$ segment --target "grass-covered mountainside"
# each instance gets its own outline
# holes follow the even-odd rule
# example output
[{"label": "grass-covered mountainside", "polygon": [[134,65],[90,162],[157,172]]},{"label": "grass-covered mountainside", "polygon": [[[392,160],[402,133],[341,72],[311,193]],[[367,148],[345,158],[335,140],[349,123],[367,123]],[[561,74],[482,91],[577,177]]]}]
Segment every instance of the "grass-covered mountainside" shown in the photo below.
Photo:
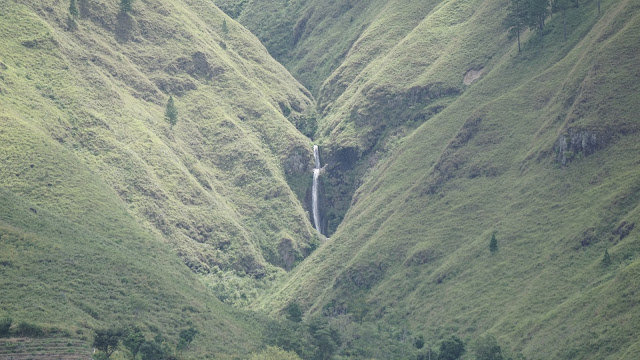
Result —
[{"label": "grass-covered mountainside", "polygon": [[[0,8],[0,335],[0,357],[88,358],[95,343],[102,358],[112,349],[99,347],[112,330],[125,329],[112,359],[190,358],[241,359],[445,359],[466,343],[463,359],[637,359],[640,355],[640,258],[640,146],[637,137],[640,132],[640,4],[635,0],[587,0],[550,2],[543,27],[521,32],[522,51],[505,26],[510,0],[269,1],[251,0],[2,0]],[[321,216],[330,239],[318,235],[310,221],[313,143],[321,145]],[[145,341],[137,357],[130,346],[141,333]],[[500,348],[504,357],[481,357]]]},{"label": "grass-covered mountainside", "polygon": [[[82,222],[89,215],[78,207],[79,199],[92,199],[92,186],[63,180],[75,172],[70,166],[83,166],[103,181],[110,190],[109,195],[121,203],[140,225],[168,244],[193,271],[209,275],[212,284],[225,277],[241,283],[245,278],[264,279],[278,275],[308,254],[318,240],[303,209],[312,161],[311,143],[282,115],[283,108],[290,117],[304,111],[312,102],[307,92],[283,67],[273,60],[257,39],[206,1],[136,1],[131,12],[121,13],[117,1],[78,1],[79,18],[70,18],[68,6],[58,1],[9,2],[3,3],[0,54],[2,136],[13,140],[15,146],[2,145],[2,188],[73,221]],[[173,95],[178,113],[178,123],[173,127],[163,118],[168,97]],[[56,145],[57,149],[39,140],[44,149],[35,151],[26,142],[37,137]],[[106,219],[112,215],[98,204],[87,206]],[[55,164],[50,158],[69,153],[66,164]],[[229,292],[226,296],[239,299],[251,294]],[[28,155],[33,150],[38,156]]]},{"label": "grass-covered mountainside", "polygon": [[[317,38],[352,38],[345,49],[331,53],[343,44],[333,41],[324,49],[333,66],[324,80],[325,68],[309,75],[321,117],[315,140],[322,144],[326,160],[325,191],[330,204],[346,194],[346,215],[331,238],[255,306],[269,312],[296,301],[310,318],[322,314],[344,334],[341,352],[364,357],[402,357],[401,346],[411,347],[412,336],[422,335],[435,348],[440,340],[454,334],[467,342],[471,359],[473,344],[486,335],[494,336],[503,349],[532,358],[636,359],[640,354],[638,296],[640,289],[639,230],[640,173],[638,136],[640,103],[640,6],[634,1],[602,1],[600,14],[597,1],[582,1],[566,10],[567,40],[563,38],[563,16],[560,10],[546,18],[544,32],[525,31],[521,54],[504,26],[507,1],[451,1],[423,2],[389,1],[383,6],[340,0],[327,5],[312,1],[281,4],[277,15],[263,1],[242,1],[237,19],[268,39],[270,29],[294,32],[289,55],[270,48],[294,74],[313,60],[307,49],[325,44]],[[495,233],[498,251],[491,252],[488,244]],[[338,7],[361,9],[334,16]],[[387,349],[375,338],[389,337]],[[299,37],[297,31],[306,18],[306,27]],[[349,197],[349,179],[356,191]]]},{"label": "grass-covered mountainside", "polygon": [[[302,114],[313,102],[308,92],[267,51],[254,36],[207,1],[135,1],[130,12],[122,11],[117,0],[77,0],[77,17],[71,14],[68,1],[8,1],[0,4],[0,318],[12,317],[14,328],[23,321],[47,328],[60,328],[63,334],[91,339],[93,330],[118,324],[142,326],[147,337],[159,332],[175,344],[179,331],[192,326],[200,332],[190,352],[219,359],[225,354],[245,354],[262,346],[261,327],[224,307],[217,298],[233,303],[246,302],[262,287],[306,257],[319,240],[309,221],[304,203],[313,165],[311,142],[285,117]],[[164,115],[170,95],[175,101],[178,122],[172,127]]]}]

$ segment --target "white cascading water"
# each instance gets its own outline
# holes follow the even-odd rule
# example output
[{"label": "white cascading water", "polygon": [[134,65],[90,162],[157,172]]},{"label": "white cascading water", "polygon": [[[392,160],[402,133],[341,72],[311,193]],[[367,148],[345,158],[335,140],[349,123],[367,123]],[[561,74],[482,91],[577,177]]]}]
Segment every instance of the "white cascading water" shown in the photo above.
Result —
[{"label": "white cascading water", "polygon": [[320,218],[319,207],[318,203],[319,181],[318,179],[321,171],[320,160],[318,146],[314,145],[314,151],[315,167],[313,171],[312,199],[312,210],[313,214],[314,226],[318,232],[322,233]]}]

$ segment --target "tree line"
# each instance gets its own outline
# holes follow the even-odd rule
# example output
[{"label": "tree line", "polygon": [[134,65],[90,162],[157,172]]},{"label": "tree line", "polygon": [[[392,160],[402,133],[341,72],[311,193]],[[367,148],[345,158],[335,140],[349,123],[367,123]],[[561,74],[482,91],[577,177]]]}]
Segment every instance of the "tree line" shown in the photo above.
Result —
[{"label": "tree line", "polygon": [[[580,5],[580,0],[509,0],[507,10],[507,16],[504,23],[510,33],[517,38],[519,53],[521,50],[521,33],[527,29],[538,32],[542,39],[544,33],[546,18],[553,13],[561,12],[563,20],[563,37],[566,42],[567,36],[567,11],[571,8],[578,8]],[[600,0],[597,0],[598,12],[600,14]]]}]

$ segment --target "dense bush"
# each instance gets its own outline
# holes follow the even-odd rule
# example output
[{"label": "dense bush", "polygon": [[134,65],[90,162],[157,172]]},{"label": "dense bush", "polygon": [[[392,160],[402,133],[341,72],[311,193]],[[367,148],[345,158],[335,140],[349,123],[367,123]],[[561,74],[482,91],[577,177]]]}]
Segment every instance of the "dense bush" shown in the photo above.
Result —
[{"label": "dense bush", "polygon": [[198,332],[195,328],[191,327],[190,328],[182,330],[179,335],[180,339],[177,346],[177,349],[180,350],[186,349],[193,340],[194,338],[198,333]]},{"label": "dense bush", "polygon": [[12,319],[10,317],[0,318],[0,337],[8,336],[10,328],[12,323]]},{"label": "dense bush", "polygon": [[295,322],[299,322],[302,321],[302,316],[303,314],[301,309],[298,303],[296,302],[290,302],[285,309],[286,310],[288,319]]},{"label": "dense bush", "polygon": [[28,323],[23,321],[18,324],[15,330],[15,334],[18,336],[27,337],[36,337],[43,336],[45,333],[44,329],[40,326],[34,324]]},{"label": "dense bush", "polygon": [[119,329],[111,328],[106,329],[100,329],[95,331],[95,335],[94,339],[93,346],[105,354],[108,359],[111,355],[117,348],[120,341],[123,336],[123,331]]},{"label": "dense bush", "polygon": [[503,360],[504,358],[501,347],[498,344],[495,338],[491,336],[489,336],[479,339],[475,347],[476,360]]},{"label": "dense bush", "polygon": [[448,339],[444,340],[440,345],[440,349],[439,353],[438,360],[455,360],[460,359],[465,352],[465,347],[464,343],[461,339],[456,336],[453,336]]}]

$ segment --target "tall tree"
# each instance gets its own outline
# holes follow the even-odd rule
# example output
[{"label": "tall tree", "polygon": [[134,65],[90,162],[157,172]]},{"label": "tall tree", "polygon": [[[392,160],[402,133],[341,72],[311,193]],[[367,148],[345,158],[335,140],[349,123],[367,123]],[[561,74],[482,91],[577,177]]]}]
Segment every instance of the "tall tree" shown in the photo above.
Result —
[{"label": "tall tree", "polygon": [[93,345],[96,348],[101,351],[109,358],[116,349],[120,340],[122,336],[122,330],[110,328],[106,329],[96,330]]},{"label": "tall tree", "polygon": [[509,31],[511,35],[515,35],[517,37],[518,47],[518,52],[521,53],[521,46],[520,35],[522,31],[526,28],[526,14],[525,0],[509,0],[507,17],[505,20],[505,24]]},{"label": "tall tree", "polygon": [[145,340],[143,333],[139,327],[135,326],[128,329],[126,331],[123,338],[123,345],[132,353],[134,360],[141,347]]},{"label": "tall tree", "polygon": [[570,6],[570,0],[552,0],[552,10],[555,11],[560,11],[562,12],[563,24],[563,36],[565,42],[567,39],[566,15],[566,11]]},{"label": "tall tree", "polygon": [[496,237],[496,233],[494,232],[492,235],[489,245],[489,249],[491,253],[494,253],[498,251],[498,246]]},{"label": "tall tree", "polygon": [[546,18],[548,14],[549,6],[549,0],[526,0],[526,9],[527,13],[526,17],[527,23],[530,29],[539,31],[542,38]]},{"label": "tall tree", "polygon": [[452,336],[452,337],[443,341],[440,345],[440,352],[437,360],[455,360],[460,359],[465,352],[466,351],[464,343],[461,339],[456,336]]},{"label": "tall tree", "polygon": [[174,100],[172,96],[171,95],[167,103],[165,113],[165,119],[169,122],[171,126],[174,126],[177,122],[178,112],[174,102]]},{"label": "tall tree", "polygon": [[77,18],[79,14],[79,13],[77,5],[76,0],[70,0],[69,10],[69,14],[70,14],[72,18]]},{"label": "tall tree", "polygon": [[223,35],[224,34],[228,34],[229,30],[226,20],[227,19],[223,19],[222,27],[221,27]]}]

